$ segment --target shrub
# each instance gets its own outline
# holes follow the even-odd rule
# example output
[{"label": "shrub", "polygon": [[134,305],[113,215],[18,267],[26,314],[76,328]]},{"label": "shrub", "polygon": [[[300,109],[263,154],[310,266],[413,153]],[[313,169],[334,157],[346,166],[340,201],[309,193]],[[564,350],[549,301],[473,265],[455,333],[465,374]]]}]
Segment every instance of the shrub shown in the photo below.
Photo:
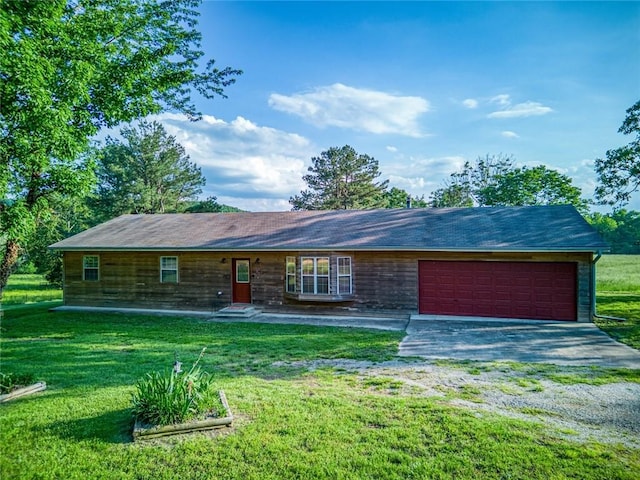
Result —
[{"label": "shrub", "polygon": [[179,366],[167,372],[155,372],[149,373],[137,382],[135,391],[132,398],[133,414],[140,421],[155,425],[168,425],[187,421],[213,411],[213,415],[221,415],[223,411],[213,380],[209,374],[202,372],[198,364],[207,349],[203,348],[202,352],[189,371],[185,372],[181,371]]},{"label": "shrub", "polygon": [[34,375],[30,374],[0,373],[0,394],[6,394],[18,388],[24,387],[32,384],[36,381]]}]

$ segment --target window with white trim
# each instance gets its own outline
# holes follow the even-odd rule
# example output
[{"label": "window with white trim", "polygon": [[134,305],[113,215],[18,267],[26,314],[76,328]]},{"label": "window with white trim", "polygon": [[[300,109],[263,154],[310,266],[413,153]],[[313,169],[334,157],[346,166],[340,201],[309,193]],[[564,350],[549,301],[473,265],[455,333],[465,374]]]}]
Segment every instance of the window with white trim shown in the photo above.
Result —
[{"label": "window with white trim", "polygon": [[250,283],[250,260],[235,260],[236,270],[235,283]]},{"label": "window with white trim", "polygon": [[286,256],[286,292],[291,293],[296,293],[296,256]]},{"label": "window with white trim", "polygon": [[352,293],[352,282],[351,257],[337,257],[337,279],[338,295],[344,295]]},{"label": "window with white trim", "polygon": [[160,283],[178,283],[178,257],[172,256],[164,256],[160,258]]},{"label": "window with white trim", "polygon": [[83,280],[88,281],[99,281],[99,255],[84,255],[83,258]]},{"label": "window with white trim", "polygon": [[302,290],[302,294],[329,294],[329,257],[301,257],[301,268]]}]

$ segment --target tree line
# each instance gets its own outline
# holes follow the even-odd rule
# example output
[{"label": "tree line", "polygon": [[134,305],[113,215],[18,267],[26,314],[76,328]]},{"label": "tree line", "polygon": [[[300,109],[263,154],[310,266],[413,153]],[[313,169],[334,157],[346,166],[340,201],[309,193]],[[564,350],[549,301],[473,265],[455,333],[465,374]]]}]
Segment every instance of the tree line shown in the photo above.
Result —
[{"label": "tree line", "polygon": [[[382,180],[378,162],[374,157],[358,153],[351,145],[333,147],[311,159],[312,164],[303,178],[307,188],[289,199],[293,210],[367,209],[372,208],[510,206],[571,204],[597,229],[611,246],[614,253],[640,253],[640,213],[619,208],[609,214],[589,213],[592,202],[582,197],[581,189],[574,185],[571,178],[543,165],[531,167],[519,166],[513,156],[488,154],[466,163],[426,199],[422,196],[413,198],[403,189],[389,186],[389,180]],[[51,283],[62,283],[62,267],[60,255],[47,249],[50,244],[122,214],[181,213],[238,211],[239,209],[218,203],[215,197],[198,200],[206,181],[201,170],[189,157],[174,136],[169,135],[160,123],[140,121],[136,126],[125,126],[120,132],[121,139],[107,137],[104,147],[90,149],[84,155],[83,162],[95,176],[93,188],[85,195],[60,195],[55,197],[46,222],[39,222],[24,249],[22,271],[44,272]]]},{"label": "tree line", "polygon": [[48,212],[46,221],[38,222],[31,236],[26,239],[18,267],[19,271],[43,273],[51,284],[62,284],[62,267],[61,254],[48,250],[48,245],[124,214],[231,212],[241,209],[219,203],[214,195],[202,200],[198,199],[206,180],[200,169],[189,157],[174,136],[168,134],[161,123],[141,121],[135,126],[124,127],[120,132],[122,139],[107,137],[104,147],[94,147],[84,154],[84,163],[94,176],[93,186],[88,192],[77,195],[51,195],[52,205]]},{"label": "tree line", "polygon": [[[553,205],[572,204],[611,246],[611,253],[624,254],[640,254],[640,212],[627,210],[622,208],[631,197],[633,179],[627,176],[629,194],[622,198],[617,187],[606,190],[603,183],[599,188],[599,195],[595,202],[583,197],[581,189],[573,184],[573,180],[568,176],[542,165],[530,167],[517,165],[515,157],[500,154],[480,156],[474,161],[467,161],[459,171],[453,173],[443,182],[443,186],[432,192],[427,200],[423,196],[411,199],[407,192],[397,187],[389,187],[389,180],[381,180],[377,160],[367,155],[359,154],[349,145],[339,148],[332,148],[313,158],[312,163],[303,179],[308,187],[288,200],[294,210],[358,209],[369,208],[404,208],[409,198],[412,207],[444,208],[449,207]],[[608,204],[616,206],[611,213],[590,212],[591,207],[598,204]]]},{"label": "tree line", "polygon": [[[109,138],[103,147],[92,146],[91,139],[102,129],[133,122],[164,111],[181,112],[195,121],[201,116],[190,96],[196,94],[208,99],[226,98],[225,91],[243,71],[229,67],[219,69],[212,58],[202,64],[201,35],[197,28],[197,0],[116,0],[93,2],[58,0],[48,2],[3,0],[0,10],[0,297],[9,277],[23,258],[53,281],[60,278],[60,259],[46,249],[47,245],[122,213],[152,213],[226,211],[234,208],[218,204],[215,197],[198,200],[205,182],[200,169],[189,158],[180,144],[157,123],[144,121],[121,129],[122,140]],[[428,198],[412,198],[415,207],[526,205],[570,203],[587,216],[590,204],[567,176],[541,165],[533,167],[518,166],[514,158],[501,155],[487,155],[467,163]],[[405,206],[408,193],[381,179],[377,159],[346,146],[331,148],[314,158],[304,178],[307,188],[289,199],[293,209],[398,208]],[[597,200],[615,207],[613,214],[587,217],[620,252],[635,248],[638,237],[638,213],[621,210],[640,187],[640,101],[630,108],[619,132],[636,137],[628,145],[607,151],[605,157],[594,162],[598,179]]]},{"label": "tree line", "polygon": [[[502,154],[481,156],[474,161],[466,161],[460,171],[452,173],[448,179],[425,200],[424,196],[413,199],[413,207],[517,206],[571,204],[586,218],[611,246],[611,253],[628,254],[640,254],[640,212],[624,210],[625,206],[640,188],[640,100],[628,109],[619,133],[635,136],[628,145],[606,151],[606,157],[595,159],[595,171],[598,181],[594,200],[583,198],[581,189],[566,175],[542,165],[530,167],[518,165],[514,157]],[[381,208],[402,208],[409,194],[396,186],[389,189],[389,181],[381,179],[377,160],[369,155],[359,154],[351,147],[347,145],[341,148],[333,147],[313,158],[307,174],[302,177],[308,188],[288,200],[294,210]],[[613,206],[613,213],[603,214],[598,212],[590,213],[590,208],[597,204]]]}]

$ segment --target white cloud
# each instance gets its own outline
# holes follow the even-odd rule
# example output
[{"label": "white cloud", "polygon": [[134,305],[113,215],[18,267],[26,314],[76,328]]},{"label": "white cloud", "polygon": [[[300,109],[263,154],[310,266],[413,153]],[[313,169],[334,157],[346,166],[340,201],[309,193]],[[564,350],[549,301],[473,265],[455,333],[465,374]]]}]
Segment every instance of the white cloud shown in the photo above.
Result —
[{"label": "white cloud", "polygon": [[[498,97],[506,97],[506,100],[503,98],[497,101],[504,108],[500,110],[488,114],[488,118],[511,118],[535,116],[544,115],[552,112],[553,110],[549,107],[545,106],[538,102],[529,101],[513,105],[509,104],[508,95],[502,95]],[[502,103],[506,101],[508,103]]]},{"label": "white cloud", "polygon": [[215,195],[220,202],[248,210],[290,210],[289,196],[299,193],[305,186],[302,177],[306,171],[306,163],[317,152],[308,139],[296,134],[258,125],[240,116],[230,122],[205,115],[200,122],[191,122],[181,114],[163,114],[149,118],[161,122],[169,134],[173,135],[185,149],[191,160],[199,165],[207,181],[203,196]]},{"label": "white cloud", "polygon": [[387,172],[394,172],[388,176],[391,185],[405,190],[412,195],[420,196],[424,195],[427,200],[431,192],[441,187],[446,179],[448,179],[451,173],[461,170],[466,159],[460,156],[446,156],[444,157],[427,158],[413,157],[396,162],[386,162],[381,165],[382,177],[387,178]]},{"label": "white cloud", "polygon": [[477,100],[469,98],[470,99],[466,99],[462,102],[463,106],[464,106],[469,109],[475,109],[478,107],[479,103]]},{"label": "white cloud", "polygon": [[275,93],[269,96],[269,105],[276,110],[295,115],[318,127],[334,126],[378,134],[396,134],[414,137],[423,136],[417,121],[418,117],[429,110],[429,102],[424,98],[412,96],[399,96],[379,91],[356,88],[337,83],[329,86],[318,87],[308,93],[299,93],[288,96]]},{"label": "white cloud", "polygon": [[510,99],[510,95],[506,94],[501,94],[493,97],[490,100],[491,103],[496,103],[500,105],[505,106],[510,105],[511,101]]},{"label": "white cloud", "polygon": [[508,138],[514,139],[516,138],[520,138],[518,134],[512,131],[502,131],[501,134],[503,137]]},{"label": "white cloud", "polygon": [[386,150],[390,152],[395,153],[398,151],[398,148],[394,146],[386,146]]}]

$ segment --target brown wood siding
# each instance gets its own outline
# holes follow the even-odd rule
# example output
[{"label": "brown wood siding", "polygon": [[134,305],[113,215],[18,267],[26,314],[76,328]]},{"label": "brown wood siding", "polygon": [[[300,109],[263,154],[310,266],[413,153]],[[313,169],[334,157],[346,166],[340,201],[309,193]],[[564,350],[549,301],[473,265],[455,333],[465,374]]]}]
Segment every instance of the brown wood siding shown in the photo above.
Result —
[{"label": "brown wood siding", "polygon": [[[229,304],[231,292],[231,262],[228,256],[226,262],[222,264],[223,255],[208,253],[156,252],[65,252],[65,304],[72,305],[115,306],[138,308],[198,310],[214,309],[214,302]],[[179,283],[160,283],[160,256],[174,256],[178,257]],[[100,255],[100,277],[98,282],[82,281],[82,257],[86,254]],[[216,297],[219,290],[223,292],[221,298]]]},{"label": "brown wood siding", "polygon": [[354,254],[353,267],[355,271],[355,296],[354,307],[372,313],[379,310],[385,312],[403,311],[417,312],[418,290],[417,291],[418,280],[417,259],[415,254],[410,253],[378,252],[358,252]]},{"label": "brown wood siding", "polygon": [[[228,253],[206,252],[64,252],[64,297],[66,305],[162,309],[209,310],[221,308],[231,303],[232,258],[248,258],[251,262],[251,282],[252,302],[266,311],[364,314],[406,315],[418,312],[418,266],[420,260],[530,261],[549,262],[578,262],[578,321],[589,321],[591,316],[590,279],[590,253],[560,253],[552,254],[417,252],[248,252]],[[353,295],[344,301],[329,303],[301,301],[285,293],[285,256],[295,256],[298,263],[297,285],[300,289],[299,262],[301,256],[331,256],[331,287],[336,286],[335,259],[339,256],[350,256],[352,260]],[[179,260],[179,284],[160,284],[160,256],[176,256]],[[82,255],[98,255],[100,259],[100,278],[98,282],[82,281]]]}]

